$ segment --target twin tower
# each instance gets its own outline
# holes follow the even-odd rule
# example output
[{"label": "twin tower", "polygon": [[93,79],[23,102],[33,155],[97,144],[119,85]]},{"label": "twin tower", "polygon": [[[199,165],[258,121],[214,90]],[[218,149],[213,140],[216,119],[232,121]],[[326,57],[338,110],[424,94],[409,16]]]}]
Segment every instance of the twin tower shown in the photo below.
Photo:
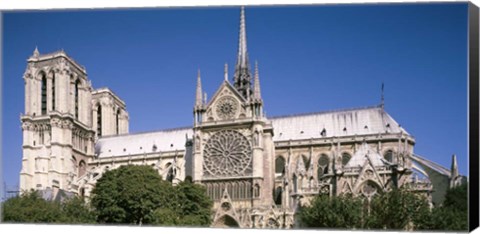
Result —
[{"label": "twin tower", "polygon": [[88,168],[88,164],[94,160],[95,144],[96,139],[103,136],[124,134],[128,133],[128,115],[125,103],[107,88],[93,89],[91,84],[87,78],[86,70],[62,51],[41,55],[36,48],[34,53],[27,61],[27,68],[23,77],[25,84],[25,110],[21,118],[23,134],[23,146],[22,168],[20,174],[20,187],[22,191],[31,189],[40,190],[56,190],[60,189],[77,193],[78,189],[73,184],[74,180],[84,175]]}]

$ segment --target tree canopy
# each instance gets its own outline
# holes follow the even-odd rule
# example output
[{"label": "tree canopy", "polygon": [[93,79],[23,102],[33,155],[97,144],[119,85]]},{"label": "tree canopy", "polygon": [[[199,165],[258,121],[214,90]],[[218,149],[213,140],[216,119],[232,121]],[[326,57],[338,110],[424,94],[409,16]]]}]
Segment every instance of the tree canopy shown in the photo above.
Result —
[{"label": "tree canopy", "polygon": [[445,201],[438,207],[431,208],[429,203],[425,196],[420,195],[404,189],[395,189],[389,192],[375,195],[371,200],[343,196],[331,197],[319,195],[312,200],[310,205],[301,207],[299,215],[300,220],[303,227],[328,228],[342,228],[353,229],[357,228],[370,229],[407,230],[468,230],[468,197],[467,184],[462,185],[448,190],[445,196]]},{"label": "tree canopy", "polygon": [[327,195],[319,195],[313,199],[310,205],[302,206],[299,215],[301,222],[305,227],[313,227],[318,228],[322,227],[327,228],[349,228],[347,229],[358,228],[361,226],[362,212],[362,202],[360,199],[345,195],[330,197]]},{"label": "tree canopy", "polygon": [[401,189],[394,189],[392,191],[375,196],[372,200],[369,207],[369,212],[366,216],[364,228],[373,229],[384,229],[397,230],[414,229],[413,225],[423,225],[429,222],[428,218],[430,211],[428,200],[425,197],[407,190]]},{"label": "tree canopy", "polygon": [[469,184],[465,183],[461,185],[447,190],[443,204],[439,207],[437,207],[432,210],[433,219],[432,226],[429,228],[436,230],[464,231],[468,230],[468,185]]},{"label": "tree canopy", "polygon": [[122,166],[114,170],[108,171],[98,180],[96,186],[92,192],[92,205],[98,213],[98,223],[150,224],[167,225],[188,225],[201,226],[210,224],[210,211],[212,203],[206,195],[203,186],[194,184],[190,182],[182,182],[175,186],[163,180],[159,174],[155,170],[148,166],[144,166],[129,165],[127,166]]},{"label": "tree canopy", "polygon": [[45,200],[35,191],[24,192],[21,196],[10,198],[3,203],[3,221],[6,222],[37,223],[68,223],[72,224],[83,223],[94,223],[96,219],[95,215],[82,198],[73,197],[61,203],[57,201]]}]

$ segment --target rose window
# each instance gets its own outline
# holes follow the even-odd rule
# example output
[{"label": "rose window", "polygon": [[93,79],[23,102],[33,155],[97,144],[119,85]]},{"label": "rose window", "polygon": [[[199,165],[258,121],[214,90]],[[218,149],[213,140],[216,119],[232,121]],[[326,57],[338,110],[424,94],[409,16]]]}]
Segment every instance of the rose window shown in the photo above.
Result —
[{"label": "rose window", "polygon": [[246,137],[234,130],[224,130],[216,133],[208,140],[204,150],[204,170],[206,175],[221,176],[238,176],[245,175],[251,172],[252,153],[250,144]]},{"label": "rose window", "polygon": [[373,182],[369,181],[367,181],[363,186],[362,190],[363,194],[367,197],[371,197],[377,193],[377,187]]},{"label": "rose window", "polygon": [[238,104],[235,98],[234,98],[230,96],[225,96],[219,100],[216,106],[216,112],[218,116],[222,119],[229,119],[234,117],[236,113],[238,108]]},{"label": "rose window", "polygon": [[225,212],[230,210],[231,208],[231,204],[226,202],[225,202],[221,204],[221,208],[222,208],[224,212],[225,210]]}]

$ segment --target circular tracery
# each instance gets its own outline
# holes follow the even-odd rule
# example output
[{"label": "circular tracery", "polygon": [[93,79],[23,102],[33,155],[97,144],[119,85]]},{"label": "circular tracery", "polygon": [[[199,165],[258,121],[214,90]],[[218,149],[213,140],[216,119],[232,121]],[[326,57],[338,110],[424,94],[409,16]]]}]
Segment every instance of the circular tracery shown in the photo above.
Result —
[{"label": "circular tracery", "polygon": [[216,112],[218,116],[222,119],[229,119],[234,117],[236,113],[238,108],[238,104],[234,97],[229,96],[225,96],[218,101],[216,108]]},{"label": "circular tracery", "polygon": [[368,181],[363,185],[362,189],[362,193],[367,197],[371,197],[374,196],[377,192],[377,187],[372,181]]},{"label": "circular tracery", "polygon": [[233,130],[223,130],[214,134],[208,141],[204,150],[204,168],[206,173],[215,176],[241,176],[251,172],[251,160],[252,162],[251,148],[250,144],[245,136],[238,132]]}]

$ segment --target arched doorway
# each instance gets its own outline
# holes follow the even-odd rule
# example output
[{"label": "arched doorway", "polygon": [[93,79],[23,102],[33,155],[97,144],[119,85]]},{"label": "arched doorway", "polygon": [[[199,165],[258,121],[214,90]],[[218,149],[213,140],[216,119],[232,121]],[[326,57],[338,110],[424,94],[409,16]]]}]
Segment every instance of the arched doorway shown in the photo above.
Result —
[{"label": "arched doorway", "polygon": [[223,216],[217,219],[217,220],[212,227],[219,228],[226,228],[235,227],[239,227],[239,225],[237,221],[235,219],[228,215],[223,215]]}]

